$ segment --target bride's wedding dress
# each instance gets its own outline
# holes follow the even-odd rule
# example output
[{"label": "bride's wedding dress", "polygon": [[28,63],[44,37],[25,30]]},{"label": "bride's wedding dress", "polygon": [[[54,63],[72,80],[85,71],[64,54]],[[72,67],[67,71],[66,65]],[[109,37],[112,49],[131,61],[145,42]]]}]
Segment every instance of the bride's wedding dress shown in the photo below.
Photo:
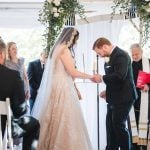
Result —
[{"label": "bride's wedding dress", "polygon": [[41,126],[39,143],[38,150],[92,150],[91,145],[85,124],[81,110],[76,90],[75,91],[74,83],[71,77],[66,71],[60,59],[58,57],[55,63],[54,72],[51,90],[51,94],[49,98],[49,104],[48,102],[46,109],[45,107],[45,112],[43,115],[43,119],[41,122]]},{"label": "bride's wedding dress", "polygon": [[61,48],[57,47],[51,59],[49,57],[42,81],[38,94],[33,110],[32,115],[40,121],[40,136],[38,146],[38,150],[92,150],[92,148],[88,133],[80,106],[78,95],[74,85],[74,81],[65,68],[59,54],[61,53]]}]

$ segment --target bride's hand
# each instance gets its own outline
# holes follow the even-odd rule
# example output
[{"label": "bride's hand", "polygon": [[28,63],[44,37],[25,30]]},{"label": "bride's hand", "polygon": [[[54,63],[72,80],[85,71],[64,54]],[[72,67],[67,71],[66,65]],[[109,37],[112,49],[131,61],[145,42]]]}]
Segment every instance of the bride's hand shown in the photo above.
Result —
[{"label": "bride's hand", "polygon": [[91,77],[91,81],[95,82],[96,83],[101,83],[102,81],[102,76],[98,74],[94,74],[92,78]]},{"label": "bride's hand", "polygon": [[83,99],[82,98],[82,96],[75,83],[74,84],[75,87],[79,100]]}]

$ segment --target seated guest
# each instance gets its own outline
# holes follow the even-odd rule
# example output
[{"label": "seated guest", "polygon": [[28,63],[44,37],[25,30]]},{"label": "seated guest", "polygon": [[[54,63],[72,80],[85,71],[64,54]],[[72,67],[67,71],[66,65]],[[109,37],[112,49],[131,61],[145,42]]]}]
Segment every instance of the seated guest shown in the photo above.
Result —
[{"label": "seated guest", "polygon": [[[0,39],[0,100],[6,101],[5,100],[8,96],[10,99],[11,107],[15,120],[15,124],[16,124],[13,129],[17,126],[18,127],[23,131],[20,134],[19,132],[14,130],[12,131],[13,135],[13,137],[18,137],[22,136],[23,138],[23,150],[34,150],[36,149],[36,145],[39,135],[39,123],[35,118],[28,116],[22,116],[26,113],[27,107],[25,101],[25,97],[24,86],[20,76],[19,72],[12,70],[9,69],[3,65],[5,60],[6,50],[6,46],[2,39]],[[4,134],[6,120],[6,116],[2,116],[2,133]]]}]

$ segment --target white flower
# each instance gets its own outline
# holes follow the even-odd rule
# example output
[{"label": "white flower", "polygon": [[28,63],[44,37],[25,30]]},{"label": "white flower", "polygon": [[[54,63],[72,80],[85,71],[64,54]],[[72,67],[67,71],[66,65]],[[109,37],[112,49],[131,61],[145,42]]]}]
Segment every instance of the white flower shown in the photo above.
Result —
[{"label": "white flower", "polygon": [[61,1],[62,0],[54,0],[53,3],[57,6],[59,6]]},{"label": "white flower", "polygon": [[58,11],[60,13],[62,13],[64,11],[63,8],[59,8]]},{"label": "white flower", "polygon": [[54,1],[52,0],[48,0],[49,3],[52,3]]},{"label": "white flower", "polygon": [[59,13],[55,12],[57,13],[54,13],[54,17],[57,17],[55,18],[59,17]]},{"label": "white flower", "polygon": [[53,7],[52,11],[53,13],[57,13],[57,8],[55,7]]},{"label": "white flower", "polygon": [[150,2],[148,5],[144,6],[143,5],[143,9],[145,9],[145,11],[149,13],[150,11]]},{"label": "white flower", "polygon": [[149,1],[146,11],[149,12],[150,12],[150,3]]},{"label": "white flower", "polygon": [[145,10],[148,12],[150,12],[150,7],[149,7]]}]

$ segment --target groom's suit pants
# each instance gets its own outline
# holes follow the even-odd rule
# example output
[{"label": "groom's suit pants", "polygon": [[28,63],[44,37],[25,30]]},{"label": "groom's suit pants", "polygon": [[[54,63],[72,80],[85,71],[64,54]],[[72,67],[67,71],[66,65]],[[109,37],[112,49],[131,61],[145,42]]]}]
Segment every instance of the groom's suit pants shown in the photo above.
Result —
[{"label": "groom's suit pants", "polygon": [[107,143],[106,150],[119,150],[120,147],[120,150],[131,150],[131,142],[129,132],[127,128],[126,127],[126,123],[130,109],[131,109],[132,103],[127,103],[120,105],[116,106],[108,104],[107,107],[106,125],[107,141]]}]

